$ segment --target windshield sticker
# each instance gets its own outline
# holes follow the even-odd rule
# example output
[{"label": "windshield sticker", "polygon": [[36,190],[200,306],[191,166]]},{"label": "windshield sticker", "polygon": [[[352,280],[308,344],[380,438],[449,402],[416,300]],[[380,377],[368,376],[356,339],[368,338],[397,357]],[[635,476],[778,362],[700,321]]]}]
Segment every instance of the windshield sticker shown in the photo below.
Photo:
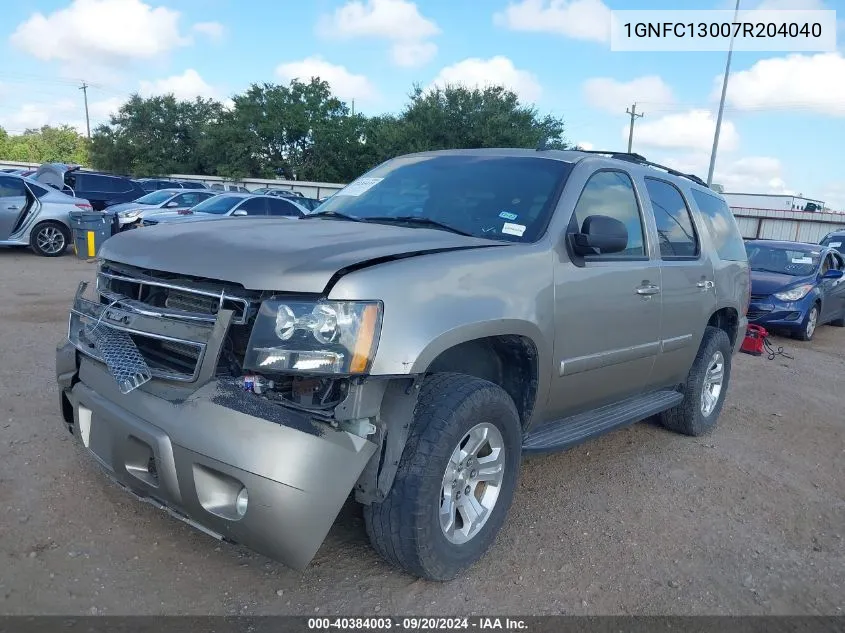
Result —
[{"label": "windshield sticker", "polygon": [[351,183],[341,190],[336,193],[337,196],[347,196],[358,197],[383,180],[383,178],[361,178]]},{"label": "windshield sticker", "polygon": [[500,218],[508,220],[515,220],[519,217],[518,216],[517,214],[505,211],[502,211],[499,215]]},{"label": "windshield sticker", "polygon": [[812,258],[808,257],[803,257],[799,258],[792,258],[792,263],[795,264],[812,264],[813,262]]},{"label": "windshield sticker", "polygon": [[505,222],[500,233],[522,237],[524,233],[526,228],[524,225],[509,223]]},{"label": "windshield sticker", "polygon": [[842,244],[842,242],[831,242],[827,245],[833,248],[837,248],[841,246]]}]

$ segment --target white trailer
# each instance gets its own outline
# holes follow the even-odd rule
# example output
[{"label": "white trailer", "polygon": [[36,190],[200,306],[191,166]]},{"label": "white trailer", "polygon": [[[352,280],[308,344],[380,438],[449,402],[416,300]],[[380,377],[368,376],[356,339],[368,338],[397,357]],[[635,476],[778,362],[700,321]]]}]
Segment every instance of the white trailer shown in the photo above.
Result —
[{"label": "white trailer", "polygon": [[823,211],[825,206],[824,201],[806,198],[802,196],[743,193],[731,193],[726,192],[722,194],[731,208],[758,209],[792,211]]}]

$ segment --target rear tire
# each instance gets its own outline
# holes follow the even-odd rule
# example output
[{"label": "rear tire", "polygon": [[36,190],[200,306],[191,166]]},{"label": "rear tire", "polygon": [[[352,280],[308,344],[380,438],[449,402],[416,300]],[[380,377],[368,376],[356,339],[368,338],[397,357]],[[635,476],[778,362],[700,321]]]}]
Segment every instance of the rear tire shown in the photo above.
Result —
[{"label": "rear tire", "polygon": [[699,436],[711,432],[715,427],[721,411],[730,381],[732,354],[732,347],[728,335],[721,329],[708,326],[682,391],[684,399],[681,404],[660,414],[659,418],[662,425],[669,430],[689,436]]},{"label": "rear tire", "polygon": [[70,231],[65,225],[57,221],[45,221],[36,225],[32,230],[30,234],[30,246],[36,254],[46,257],[55,257],[62,256],[65,252],[70,242]]},{"label": "rear tire", "polygon": [[436,582],[450,580],[479,560],[491,546],[505,519],[519,476],[522,437],[520,420],[513,401],[503,389],[493,383],[463,374],[437,373],[427,377],[422,384],[410,433],[391,489],[384,501],[364,506],[365,526],[372,545],[387,561],[413,575]]}]

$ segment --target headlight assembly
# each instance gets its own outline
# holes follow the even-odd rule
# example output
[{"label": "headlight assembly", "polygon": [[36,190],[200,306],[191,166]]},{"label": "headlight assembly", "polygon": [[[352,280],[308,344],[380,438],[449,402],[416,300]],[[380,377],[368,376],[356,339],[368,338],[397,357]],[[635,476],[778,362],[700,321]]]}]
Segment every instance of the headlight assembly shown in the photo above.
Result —
[{"label": "headlight assembly", "polygon": [[141,214],[142,210],[140,209],[135,209],[133,210],[125,211],[118,214],[120,217],[127,218],[133,218],[137,217]]},{"label": "headlight assembly", "polygon": [[244,362],[244,369],[262,373],[283,372],[326,374],[364,374],[369,370],[377,346],[382,320],[382,304],[378,302],[320,301],[285,301],[272,299],[262,303],[253,328]]},{"label": "headlight assembly", "polygon": [[797,301],[805,297],[813,288],[813,284],[803,284],[782,292],[776,293],[773,296],[782,301]]}]

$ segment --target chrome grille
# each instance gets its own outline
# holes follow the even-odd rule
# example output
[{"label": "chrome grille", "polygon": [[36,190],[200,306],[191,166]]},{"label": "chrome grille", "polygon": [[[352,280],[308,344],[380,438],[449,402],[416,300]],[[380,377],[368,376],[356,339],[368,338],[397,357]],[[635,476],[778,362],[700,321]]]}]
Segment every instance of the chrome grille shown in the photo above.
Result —
[{"label": "chrome grille", "polygon": [[85,328],[84,334],[87,339],[92,342],[100,358],[105,364],[118,385],[121,392],[126,394],[150,380],[152,375],[144,356],[128,333],[97,321],[92,327]]},{"label": "chrome grille", "polygon": [[[226,292],[225,288],[199,287],[193,287],[148,276],[136,276],[126,273],[119,272],[103,267],[97,274],[97,289],[103,297],[109,301],[117,301],[126,307],[141,312],[153,312],[159,315],[174,318],[214,321],[216,315],[221,307],[233,311],[232,324],[243,325],[248,321],[250,304],[248,299]],[[169,313],[161,312],[164,308],[174,311]]]}]

